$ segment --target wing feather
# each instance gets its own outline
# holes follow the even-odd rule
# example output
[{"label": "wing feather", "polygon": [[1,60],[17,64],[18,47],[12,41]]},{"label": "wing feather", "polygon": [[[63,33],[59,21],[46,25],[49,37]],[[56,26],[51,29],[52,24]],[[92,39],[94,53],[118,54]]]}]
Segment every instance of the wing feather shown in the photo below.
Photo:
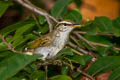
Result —
[{"label": "wing feather", "polygon": [[38,39],[34,41],[33,42],[31,46],[29,48],[33,49],[37,47],[41,47],[50,45],[52,42],[53,41],[51,36],[49,35],[50,36],[46,35],[41,36],[39,39]]}]

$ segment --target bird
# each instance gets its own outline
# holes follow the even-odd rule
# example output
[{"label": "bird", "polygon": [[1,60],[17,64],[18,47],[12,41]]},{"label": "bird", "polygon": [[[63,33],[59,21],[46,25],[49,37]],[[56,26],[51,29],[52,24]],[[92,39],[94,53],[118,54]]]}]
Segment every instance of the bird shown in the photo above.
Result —
[{"label": "bird", "polygon": [[54,27],[57,29],[55,29],[51,32],[47,34],[40,36],[37,40],[33,41],[32,45],[28,48],[31,50],[28,50],[32,52],[32,54],[38,54],[43,55],[41,56],[43,57],[39,58],[43,60],[50,59],[56,56],[59,51],[63,49],[67,42],[69,38],[70,33],[73,29],[77,27],[81,27],[81,25],[77,24],[75,24],[71,21],[66,20],[58,22],[56,26]]}]

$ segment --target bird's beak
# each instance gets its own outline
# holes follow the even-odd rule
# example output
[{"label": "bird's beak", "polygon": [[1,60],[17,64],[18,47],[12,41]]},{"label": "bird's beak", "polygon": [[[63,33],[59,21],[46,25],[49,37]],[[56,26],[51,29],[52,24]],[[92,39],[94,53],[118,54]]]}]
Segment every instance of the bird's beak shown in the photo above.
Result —
[{"label": "bird's beak", "polygon": [[74,24],[71,26],[77,28],[75,27],[80,27],[82,26],[78,24]]}]

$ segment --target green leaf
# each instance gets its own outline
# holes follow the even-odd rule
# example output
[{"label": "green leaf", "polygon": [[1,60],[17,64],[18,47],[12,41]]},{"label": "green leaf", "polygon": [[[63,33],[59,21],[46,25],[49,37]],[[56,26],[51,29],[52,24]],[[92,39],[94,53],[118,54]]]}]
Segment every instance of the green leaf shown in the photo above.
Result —
[{"label": "green leaf", "polygon": [[110,33],[108,32],[112,33],[113,31],[112,26],[113,28],[112,22],[109,18],[105,17],[96,17],[94,21],[94,22],[98,27],[101,31],[101,32]]},{"label": "green leaf", "polygon": [[39,18],[39,22],[40,24],[44,24],[46,21],[44,16],[40,16]]},{"label": "green leaf", "polygon": [[113,20],[113,27],[114,25],[113,29],[114,35],[118,37],[120,36],[120,17],[116,18],[118,19]]},{"label": "green leaf", "polygon": [[68,76],[64,75],[56,75],[58,76],[54,76],[49,79],[52,80],[71,80],[73,79]]},{"label": "green leaf", "polygon": [[8,7],[12,5],[12,2],[8,1],[4,2],[6,1],[0,1],[0,18],[2,16],[7,9]]},{"label": "green leaf", "polygon": [[71,49],[72,48],[67,47],[69,48],[65,48],[60,51],[60,55],[61,54],[71,55],[72,57],[73,53]]},{"label": "green leaf", "polygon": [[86,64],[87,65],[90,61],[92,58],[93,57],[89,54],[85,54],[82,56]]},{"label": "green leaf", "polygon": [[[15,47],[15,46],[20,44],[21,41],[22,43],[23,37],[23,33],[24,33],[30,29],[36,24],[32,23],[29,23],[31,24],[27,24],[17,29],[14,36],[12,40],[15,41],[13,43],[13,47]],[[28,36],[26,40],[25,38],[25,41],[29,39],[29,38]]]},{"label": "green leaf", "polygon": [[32,72],[32,74],[30,76],[32,80],[46,80],[46,76],[45,72],[38,70],[39,71]]},{"label": "green leaf", "polygon": [[28,34],[24,39],[22,36],[17,37],[20,39],[14,41],[12,45],[14,47],[16,47],[24,43],[28,40],[32,39],[36,36],[32,34]]},{"label": "green leaf", "polygon": [[108,55],[108,51],[111,49],[103,47],[100,46],[96,48],[98,52],[101,56],[107,56]]},{"label": "green leaf", "polygon": [[48,32],[49,31],[49,27],[48,24],[46,24],[38,31],[42,33],[40,34],[44,34]]},{"label": "green leaf", "polygon": [[120,17],[116,18],[118,19],[113,20],[113,23],[114,27],[117,27],[115,28],[120,29]]},{"label": "green leaf", "polygon": [[63,49],[56,55],[56,59],[57,58],[62,55],[64,54],[70,56],[74,55],[73,54],[72,50],[70,50],[72,49],[68,47]]},{"label": "green leaf", "polygon": [[10,58],[4,59],[4,60],[0,62],[0,80],[4,80],[8,79],[13,76],[27,65],[31,63],[33,61],[40,57],[39,55],[35,55],[33,56],[22,54],[18,54],[12,53],[14,54],[15,54],[15,55],[8,57]]},{"label": "green leaf", "polygon": [[88,35],[83,36],[88,40],[94,42],[101,43],[107,45],[111,47],[113,45],[110,41],[109,38],[101,36]]},{"label": "green leaf", "polygon": [[74,22],[78,24],[80,24],[82,19],[82,17],[81,13],[79,9],[75,9],[71,11],[70,11],[68,15],[68,13],[63,17],[66,19],[72,20]]},{"label": "green leaf", "polygon": [[0,61],[1,61],[6,58],[10,58],[8,57],[13,56],[13,53],[9,51],[5,50],[7,51],[0,51]]},{"label": "green leaf", "polygon": [[85,65],[85,59],[84,61],[83,56],[81,56],[74,54],[76,55],[68,57],[70,60],[76,63],[78,63],[84,65]]},{"label": "green leaf", "polygon": [[62,74],[63,75],[67,75],[68,71],[68,66],[64,65],[62,65],[61,75]]},{"label": "green leaf", "polygon": [[120,75],[120,67],[116,69],[115,69],[107,80],[114,80],[119,79]]},{"label": "green leaf", "polygon": [[1,30],[0,29],[0,34],[2,34],[4,36],[8,35],[10,32],[14,31],[19,28],[28,24],[33,23],[35,22],[32,20],[24,20],[26,21],[21,21],[9,26],[4,28]]},{"label": "green leaf", "polygon": [[76,4],[78,8],[79,8],[82,3],[82,0],[73,0]]},{"label": "green leaf", "polygon": [[8,80],[22,80],[22,78],[14,77],[10,79]]},{"label": "green leaf", "polygon": [[115,69],[120,66],[119,60],[120,62],[120,56],[104,56],[106,57],[98,58],[99,59],[95,61],[90,67],[87,71],[87,73],[93,76],[99,73],[107,72],[113,69]]},{"label": "green leaf", "polygon": [[[0,51],[3,51],[8,49],[8,47],[3,43],[1,39],[0,40],[1,40],[0,43]],[[11,38],[5,38],[5,40],[9,43],[11,40]]]},{"label": "green leaf", "polygon": [[[25,32],[31,28],[35,25],[34,23],[30,23],[21,27],[16,30],[15,35],[13,39],[14,41],[16,39],[17,36],[18,38],[18,36],[23,34]],[[15,38],[15,39],[14,39],[14,38]]]},{"label": "green leaf", "polygon": [[51,13],[54,17],[58,19],[60,17],[64,15],[67,10],[67,6],[70,2],[70,0],[58,0],[55,4],[51,11]]},{"label": "green leaf", "polygon": [[96,28],[97,26],[91,21],[88,22],[84,24],[86,26],[82,28],[82,32],[83,31],[87,32],[87,35],[96,35],[97,32]]},{"label": "green leaf", "polygon": [[2,41],[0,44],[0,51],[5,50],[8,48]]}]

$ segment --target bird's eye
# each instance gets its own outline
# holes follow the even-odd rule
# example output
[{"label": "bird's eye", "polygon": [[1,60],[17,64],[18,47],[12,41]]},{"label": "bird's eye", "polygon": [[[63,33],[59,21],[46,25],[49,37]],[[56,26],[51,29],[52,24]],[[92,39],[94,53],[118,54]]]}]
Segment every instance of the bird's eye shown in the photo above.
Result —
[{"label": "bird's eye", "polygon": [[64,22],[64,26],[67,26],[66,22],[65,24]]}]

